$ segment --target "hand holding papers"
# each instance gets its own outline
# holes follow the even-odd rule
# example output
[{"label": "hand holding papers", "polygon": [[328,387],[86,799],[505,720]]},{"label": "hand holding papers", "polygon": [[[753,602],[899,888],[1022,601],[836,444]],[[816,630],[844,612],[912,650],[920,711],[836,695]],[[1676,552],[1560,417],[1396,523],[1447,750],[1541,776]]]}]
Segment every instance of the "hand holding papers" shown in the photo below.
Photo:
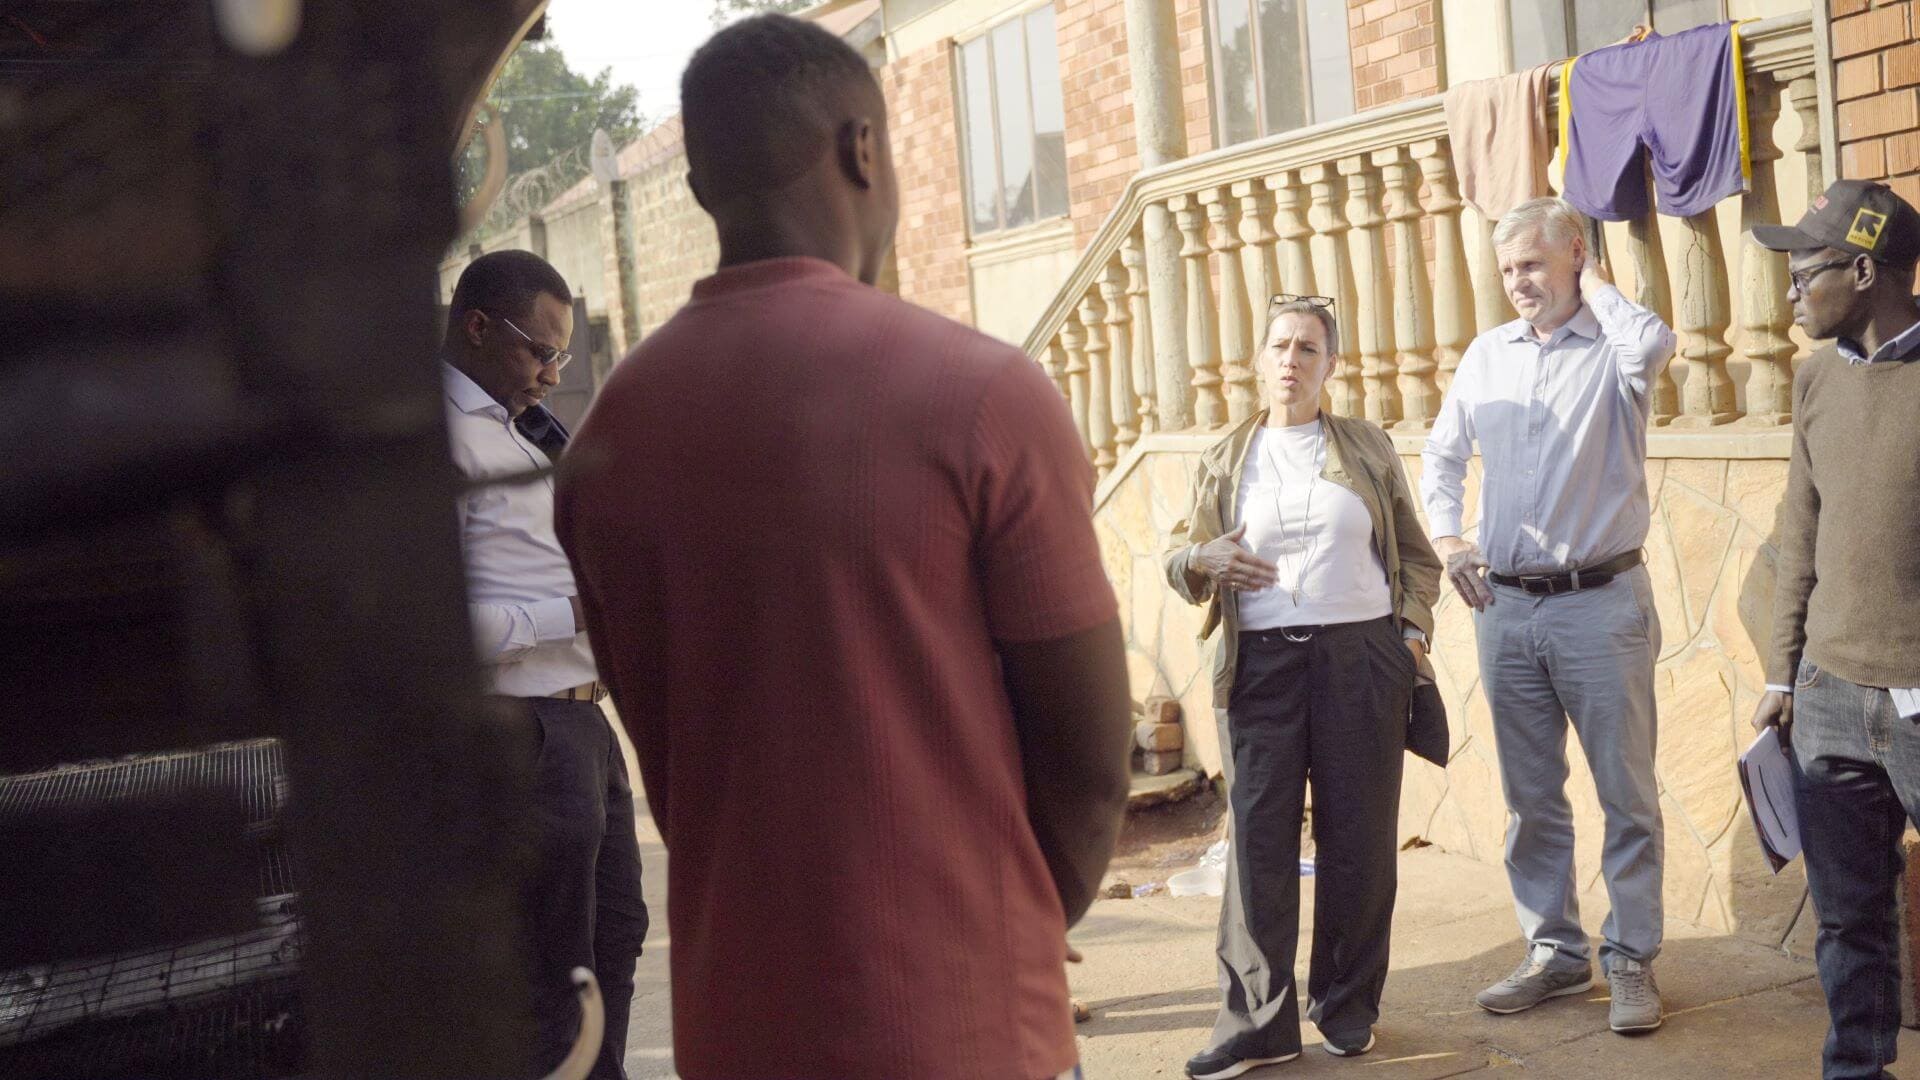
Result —
[{"label": "hand holding papers", "polygon": [[1754,825],[1764,853],[1775,874],[1800,853],[1801,843],[1793,797],[1791,765],[1780,742],[1778,728],[1766,727],[1739,758],[1739,773]]}]

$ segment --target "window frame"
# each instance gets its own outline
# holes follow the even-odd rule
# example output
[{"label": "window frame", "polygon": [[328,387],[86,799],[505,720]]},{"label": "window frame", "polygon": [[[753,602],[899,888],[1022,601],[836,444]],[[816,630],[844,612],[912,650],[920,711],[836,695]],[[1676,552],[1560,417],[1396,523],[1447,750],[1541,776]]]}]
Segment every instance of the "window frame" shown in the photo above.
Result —
[{"label": "window frame", "polygon": [[[1046,45],[1054,50],[1058,67],[1058,0],[1041,0],[1026,4],[951,39],[950,50],[962,194],[969,238],[980,239],[1033,228],[1071,216],[1071,186],[1065,168],[1061,173],[1063,209],[1057,213],[1041,214],[1039,131],[1036,116],[1032,55],[1034,44],[1028,21],[1037,11],[1052,9],[1057,32]],[[1020,27],[1022,67],[1021,77],[1026,89],[1026,109],[1032,171],[1030,221],[1010,226],[1006,192],[1003,137],[1000,128],[999,60],[991,39],[1002,27],[1017,23]],[[973,118],[967,97],[967,80],[974,75],[963,59],[963,50],[977,42],[981,43],[986,68],[977,74],[986,81],[986,118],[993,154],[992,170],[994,178],[993,206],[996,225],[980,229],[974,219],[973,164],[969,135]],[[1062,77],[1060,92],[1063,119],[1065,85]]]},{"label": "window frame", "polygon": [[[1216,148],[1237,144],[1226,141],[1227,128],[1224,107],[1230,96],[1225,85],[1226,65],[1222,56],[1218,12],[1221,4],[1232,3],[1245,8],[1248,21],[1252,58],[1256,134],[1245,142],[1266,138],[1322,123],[1313,70],[1313,43],[1308,6],[1313,0],[1300,0],[1298,35],[1302,45],[1300,60],[1300,93],[1306,104],[1306,120],[1302,125],[1281,130],[1270,130],[1266,94],[1267,65],[1260,22],[1261,0],[1209,0],[1204,6],[1207,37],[1213,137]],[[1357,90],[1353,87],[1351,25],[1346,24],[1347,46],[1343,54],[1347,59],[1349,101],[1343,117],[1358,114]]]},{"label": "window frame", "polygon": [[[1548,57],[1536,63],[1550,63],[1574,57],[1580,54],[1575,36],[1577,32],[1576,6],[1583,0],[1558,0],[1566,36],[1563,46],[1567,51],[1557,56]],[[1521,70],[1515,52],[1516,44],[1513,33],[1514,5],[1525,0],[1505,0],[1500,9],[1502,21],[1501,28],[1505,37],[1505,59],[1509,71]],[[1625,0],[1624,2],[1640,4],[1641,13],[1634,22],[1651,27],[1654,25],[1654,8],[1658,0]],[[1728,0],[1717,0],[1719,21],[1729,21]],[[1584,0],[1587,2],[1600,2],[1617,5],[1623,0]]]}]

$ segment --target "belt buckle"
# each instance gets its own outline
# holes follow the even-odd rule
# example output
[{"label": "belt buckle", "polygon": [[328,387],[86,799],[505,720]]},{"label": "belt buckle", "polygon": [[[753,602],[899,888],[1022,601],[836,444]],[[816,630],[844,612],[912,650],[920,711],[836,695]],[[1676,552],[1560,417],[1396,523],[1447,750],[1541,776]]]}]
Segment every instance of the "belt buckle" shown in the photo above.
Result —
[{"label": "belt buckle", "polygon": [[1552,575],[1538,575],[1530,576],[1522,575],[1519,579],[1523,590],[1532,595],[1550,596],[1557,592]]}]

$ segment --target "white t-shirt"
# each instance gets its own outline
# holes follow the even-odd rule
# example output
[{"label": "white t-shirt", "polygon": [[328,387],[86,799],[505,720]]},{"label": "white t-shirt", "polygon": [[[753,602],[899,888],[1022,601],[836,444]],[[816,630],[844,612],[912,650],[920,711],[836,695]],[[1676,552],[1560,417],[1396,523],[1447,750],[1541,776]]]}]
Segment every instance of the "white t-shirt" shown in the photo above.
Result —
[{"label": "white t-shirt", "polygon": [[1364,501],[1344,486],[1319,476],[1326,454],[1321,419],[1301,426],[1257,428],[1249,446],[1237,495],[1238,517],[1248,527],[1241,544],[1279,569],[1277,586],[1237,594],[1239,625],[1242,630],[1366,621],[1391,614],[1391,594],[1384,566],[1374,546],[1371,516]]}]

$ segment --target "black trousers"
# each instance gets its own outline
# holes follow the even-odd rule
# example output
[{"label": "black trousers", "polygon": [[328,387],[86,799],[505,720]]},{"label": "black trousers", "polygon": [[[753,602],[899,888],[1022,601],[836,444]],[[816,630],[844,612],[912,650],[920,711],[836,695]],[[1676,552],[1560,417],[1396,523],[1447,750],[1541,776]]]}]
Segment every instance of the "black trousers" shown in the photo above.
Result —
[{"label": "black trousers", "polygon": [[1311,787],[1316,854],[1314,927],[1308,982],[1309,1016],[1326,1036],[1359,1039],[1376,1022],[1387,970],[1390,928],[1397,883],[1397,815],[1414,661],[1393,618],[1317,628],[1306,641],[1292,641],[1283,630],[1240,633],[1237,669],[1226,721],[1232,838],[1217,944],[1222,1003],[1210,1044],[1243,1058],[1281,1056],[1301,1049],[1294,967],[1299,934],[1300,844],[1305,796]]},{"label": "black trousers", "polygon": [[623,1062],[636,967],[649,922],[641,890],[641,870],[633,795],[618,741],[599,705],[584,700],[525,698],[539,743],[534,790],[537,867],[523,895],[538,1042],[534,1057],[540,1073],[552,1070],[564,1056],[578,1030],[579,1009],[569,974],[577,966],[595,971],[607,1011],[604,1043],[590,1075],[595,1080],[625,1080]]}]

